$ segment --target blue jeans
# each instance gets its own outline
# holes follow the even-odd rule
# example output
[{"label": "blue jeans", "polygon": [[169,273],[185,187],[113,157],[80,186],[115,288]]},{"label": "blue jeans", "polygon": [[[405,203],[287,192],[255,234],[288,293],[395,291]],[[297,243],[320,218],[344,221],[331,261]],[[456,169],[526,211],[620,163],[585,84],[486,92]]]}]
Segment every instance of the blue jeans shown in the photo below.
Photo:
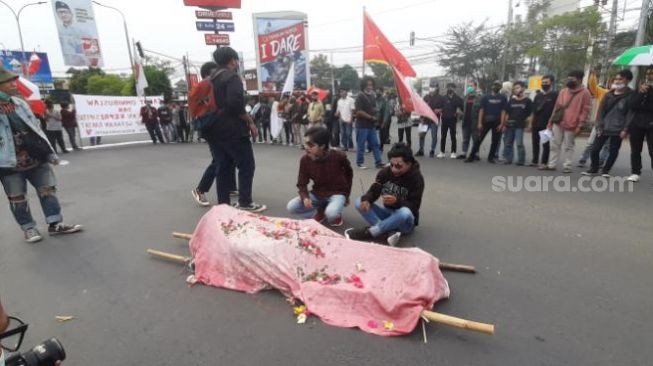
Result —
[{"label": "blue jeans", "polygon": [[382,163],[381,154],[379,145],[378,136],[374,128],[356,128],[357,150],[357,165],[364,165],[364,156],[366,145],[365,147],[366,142],[368,146],[372,151],[374,156],[375,161],[375,165],[381,165]]},{"label": "blue jeans", "polygon": [[343,195],[334,195],[322,198],[317,196],[312,193],[308,193],[312,202],[313,208],[306,208],[303,203],[301,197],[295,197],[288,202],[287,207],[289,213],[299,215],[304,218],[312,218],[315,214],[318,208],[324,209],[325,216],[330,223],[341,217],[346,201],[346,197]]},{"label": "blue jeans", "polygon": [[506,161],[511,163],[513,162],[514,154],[513,150],[515,142],[517,146],[518,163],[523,164],[525,163],[525,150],[523,140],[524,132],[524,128],[508,127],[505,131],[503,135],[504,148],[503,149],[503,157]]},{"label": "blue jeans", "polygon": [[406,207],[394,210],[372,203],[368,212],[362,212],[360,208],[361,202],[360,198],[355,202],[355,207],[363,217],[371,226],[368,230],[374,238],[392,231],[398,231],[403,234],[407,234],[413,231],[415,224],[415,220],[411,210]]},{"label": "blue jeans", "polygon": [[431,146],[430,152],[433,153],[435,152],[437,144],[437,137],[438,125],[437,125],[433,123],[429,123],[427,132],[420,132],[419,135],[419,151],[423,152],[424,150],[425,140],[426,134],[430,131],[432,141]]},{"label": "blue jeans", "polygon": [[37,191],[42,209],[45,215],[47,224],[55,224],[62,221],[61,208],[58,200],[56,196],[56,179],[50,165],[45,163],[30,170],[6,175],[0,175],[0,179],[10,203],[10,207],[15,219],[23,231],[37,227],[33,219],[26,195],[27,193],[27,180]]},{"label": "blue jeans", "polygon": [[[593,127],[590,135],[588,139],[586,148],[581,155],[580,162],[584,163],[590,159],[597,133],[596,127]],[[609,142],[605,144],[600,152],[600,166],[607,160],[609,153]]]},{"label": "blue jeans", "polygon": [[251,142],[249,138],[245,137],[240,139],[220,141],[210,141],[209,143],[216,169],[216,178],[218,194],[218,204],[230,204],[230,192],[233,188],[233,172],[236,167],[238,169],[239,201],[239,206],[249,206],[252,202],[252,187],[255,168],[255,161]]},{"label": "blue jeans", "polygon": [[354,147],[352,137],[352,122],[349,123],[340,121],[340,128],[341,146],[346,150],[355,148]]}]

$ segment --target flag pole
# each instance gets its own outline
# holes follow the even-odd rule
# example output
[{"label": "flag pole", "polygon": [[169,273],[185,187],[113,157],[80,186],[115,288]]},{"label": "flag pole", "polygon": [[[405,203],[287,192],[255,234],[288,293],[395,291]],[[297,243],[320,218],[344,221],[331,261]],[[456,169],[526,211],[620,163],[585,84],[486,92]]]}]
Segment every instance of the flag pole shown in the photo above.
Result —
[{"label": "flag pole", "polygon": [[367,7],[363,6],[363,43],[362,66],[362,77],[365,77],[366,66],[365,57],[365,18],[366,8]]}]

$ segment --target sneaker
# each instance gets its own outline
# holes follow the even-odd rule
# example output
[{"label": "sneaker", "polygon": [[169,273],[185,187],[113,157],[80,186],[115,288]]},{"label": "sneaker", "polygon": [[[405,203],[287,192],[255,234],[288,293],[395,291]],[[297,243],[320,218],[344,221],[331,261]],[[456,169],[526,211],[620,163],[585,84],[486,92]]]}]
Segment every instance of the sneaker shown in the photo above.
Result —
[{"label": "sneaker", "polygon": [[555,167],[551,167],[547,165],[545,165],[543,164],[539,166],[538,169],[541,170],[551,171],[555,171],[556,169]]},{"label": "sneaker", "polygon": [[603,173],[600,175],[604,178],[611,178],[612,176],[608,173]]},{"label": "sneaker", "polygon": [[368,167],[361,164],[358,164],[357,167],[362,170],[368,169]]},{"label": "sneaker", "polygon": [[369,231],[368,228],[351,228],[346,230],[344,234],[347,239],[361,241],[370,241],[374,238],[373,237]]},{"label": "sneaker", "polygon": [[24,233],[25,241],[29,243],[35,243],[41,241],[43,238],[39,231],[35,228],[31,228],[24,231]]},{"label": "sneaker", "polygon": [[231,196],[239,196],[239,191],[237,190],[233,190],[235,191],[230,191],[229,194]]},{"label": "sneaker", "polygon": [[496,164],[496,160],[494,159],[488,159],[488,163],[492,164]]},{"label": "sneaker", "polygon": [[474,155],[473,157],[474,161],[479,161],[481,160],[479,156],[478,155]]},{"label": "sneaker", "polygon": [[325,210],[323,209],[318,209],[312,218],[314,220],[319,223],[322,223],[325,219]]},{"label": "sneaker", "polygon": [[246,206],[242,206],[238,203],[235,203],[233,206],[238,209],[246,211],[255,213],[259,213],[265,211],[267,208],[267,206],[253,202]]},{"label": "sneaker", "polygon": [[520,166],[524,166],[526,164],[523,162],[518,162],[514,165]]},{"label": "sneaker", "polygon": [[343,225],[344,224],[344,220],[343,220],[342,216],[338,216],[335,220],[330,223],[330,226],[333,227],[339,227]]},{"label": "sneaker", "polygon": [[76,224],[74,225],[70,225],[62,223],[57,223],[59,224],[49,226],[48,231],[49,235],[54,236],[56,235],[67,234],[75,233],[80,231],[84,228],[82,227],[84,226]]},{"label": "sneaker", "polygon": [[450,158],[453,159],[457,159],[457,157],[456,153],[451,153]]},{"label": "sneaker", "polygon": [[538,166],[537,163],[531,162],[532,163],[528,163],[527,166],[530,167],[534,167]]},{"label": "sneaker", "polygon": [[457,156],[456,155],[456,159],[463,160],[461,159],[466,159],[466,155],[465,154],[461,154]]},{"label": "sneaker", "polygon": [[432,150],[429,154],[430,159],[431,158],[434,158],[435,154]]},{"label": "sneaker", "polygon": [[416,157],[420,157],[424,156],[424,152],[421,150],[419,150],[415,155]]},{"label": "sneaker", "polygon": [[196,203],[201,206],[206,207],[210,205],[210,203],[203,192],[199,192],[196,188],[191,191],[191,193]]},{"label": "sneaker", "polygon": [[395,232],[387,237],[387,242],[390,246],[394,247],[398,244],[401,237],[401,233],[399,232]]},{"label": "sneaker", "polygon": [[573,172],[571,168],[569,167],[564,167],[562,171],[564,173],[568,174]]},{"label": "sneaker", "polygon": [[445,158],[445,154],[443,152],[439,152],[441,153],[438,153],[436,157],[439,159]]},{"label": "sneaker", "polygon": [[467,158],[463,161],[466,163],[471,163],[477,161],[471,156]]},{"label": "sneaker", "polygon": [[586,163],[586,160],[580,160],[577,165],[577,167],[581,168],[585,167]]},{"label": "sneaker", "polygon": [[627,179],[628,181],[633,182],[639,182],[640,180],[640,175],[636,174],[631,174]]},{"label": "sneaker", "polygon": [[590,169],[590,170],[585,171],[581,172],[581,175],[586,176],[593,176],[597,174],[597,171],[594,171]]}]

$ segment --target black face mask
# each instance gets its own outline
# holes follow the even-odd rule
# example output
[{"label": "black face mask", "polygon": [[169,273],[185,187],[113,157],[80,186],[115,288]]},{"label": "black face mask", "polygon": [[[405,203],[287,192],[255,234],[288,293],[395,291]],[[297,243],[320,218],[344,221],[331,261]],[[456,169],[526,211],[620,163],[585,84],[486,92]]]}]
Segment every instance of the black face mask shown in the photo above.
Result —
[{"label": "black face mask", "polygon": [[492,88],[493,92],[498,93],[500,92],[501,88],[502,87],[494,87]]},{"label": "black face mask", "polygon": [[577,82],[572,80],[568,80],[570,81],[567,81],[566,86],[571,89],[573,89],[577,87]]},{"label": "black face mask", "polygon": [[551,85],[542,85],[541,88],[544,92],[546,92],[550,90],[551,89]]}]

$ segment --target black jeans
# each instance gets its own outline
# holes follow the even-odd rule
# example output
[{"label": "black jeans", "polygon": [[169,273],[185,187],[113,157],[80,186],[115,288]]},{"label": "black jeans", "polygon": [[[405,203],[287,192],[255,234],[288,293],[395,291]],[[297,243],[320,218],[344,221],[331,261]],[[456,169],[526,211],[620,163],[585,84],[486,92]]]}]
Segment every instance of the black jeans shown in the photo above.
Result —
[{"label": "black jeans", "polygon": [[602,169],[603,173],[608,173],[616,161],[622,141],[621,137],[619,135],[613,136],[607,136],[602,134],[602,135],[596,137],[592,150],[591,157],[591,172],[598,172],[599,167],[600,163],[600,153],[603,146],[609,140],[609,155]]},{"label": "black jeans", "polygon": [[76,127],[66,127],[65,129],[67,133],[70,143],[74,150],[79,148],[76,142]]},{"label": "black jeans", "polygon": [[501,132],[497,130],[498,122],[487,122],[484,123],[480,132],[478,140],[474,142],[472,150],[469,156],[472,157],[478,154],[481,145],[483,141],[487,134],[491,131],[492,133],[492,137],[490,150],[488,156],[488,161],[492,161],[495,160],[496,153],[501,139]]},{"label": "black jeans", "polygon": [[255,160],[251,142],[249,138],[244,137],[240,139],[220,141],[210,141],[209,143],[216,169],[216,174],[218,197],[218,204],[230,204],[229,192],[233,190],[233,174],[234,168],[238,168],[239,200],[240,206],[249,206],[252,202],[252,187],[255,168]]},{"label": "black jeans", "polygon": [[56,145],[58,144],[62,152],[67,152],[63,137],[63,133],[62,129],[57,131],[46,131],[46,136],[47,136],[50,143],[56,154],[58,151]]},{"label": "black jeans", "polygon": [[267,142],[268,138],[268,132],[270,135],[270,140],[274,140],[273,139],[271,132],[271,123],[269,122],[265,122],[263,123],[262,124],[262,134],[260,130],[259,133],[259,142],[261,142],[261,136],[263,136],[263,141],[266,142]]},{"label": "black jeans", "polygon": [[164,143],[164,141],[159,123],[146,123],[146,127],[149,134],[154,144],[158,143],[157,142],[157,138],[160,143]]},{"label": "black jeans", "polygon": [[406,142],[408,147],[411,147],[412,143],[412,133],[411,135],[412,126],[407,126],[409,127],[399,128],[398,131],[398,138],[399,142],[403,142],[404,138],[404,134],[405,134]]},{"label": "black jeans", "polygon": [[187,142],[188,135],[187,134],[187,127],[183,125],[179,125],[175,128],[177,128],[177,141],[180,142]]},{"label": "black jeans", "polygon": [[381,147],[386,144],[390,144],[390,131],[391,121],[385,121],[382,125],[379,130],[379,143]]},{"label": "black jeans", "polygon": [[286,139],[286,143],[288,144],[292,144],[293,136],[292,130],[292,126],[290,121],[284,121],[283,123],[283,127]]},{"label": "black jeans", "polygon": [[542,150],[541,161],[540,158],[540,136],[539,132],[545,130],[546,126],[542,127],[537,127],[532,130],[532,163],[536,165],[539,164],[545,165],[549,163],[548,162],[550,151],[550,142],[546,142],[545,144],[542,144]]},{"label": "black jeans", "polygon": [[451,152],[456,154],[457,148],[457,134],[456,129],[457,125],[457,121],[454,117],[454,119],[443,119],[442,123],[441,136],[441,150],[440,148],[441,153],[445,153],[446,141],[449,130],[451,133]]},{"label": "black jeans", "polygon": [[652,170],[653,168],[653,127],[645,128],[634,126],[629,127],[631,150],[631,174],[641,175],[642,166],[641,153],[643,148],[644,138],[647,142],[649,155],[651,159]]},{"label": "black jeans", "polygon": [[[209,148],[211,152],[212,160],[205,170],[199,183],[197,187],[197,191],[204,193],[209,192],[213,184],[216,179],[216,175],[217,171],[215,159],[212,157],[216,155],[212,152],[212,148],[216,144],[209,144]],[[237,191],[236,176],[235,168],[234,166],[229,175],[229,191]]]},{"label": "black jeans", "polygon": [[463,138],[462,147],[462,151],[464,155],[466,155],[469,150],[470,144],[471,141],[471,147],[478,139],[478,132],[476,128],[476,124],[471,122],[463,122],[462,127],[462,134]]}]

